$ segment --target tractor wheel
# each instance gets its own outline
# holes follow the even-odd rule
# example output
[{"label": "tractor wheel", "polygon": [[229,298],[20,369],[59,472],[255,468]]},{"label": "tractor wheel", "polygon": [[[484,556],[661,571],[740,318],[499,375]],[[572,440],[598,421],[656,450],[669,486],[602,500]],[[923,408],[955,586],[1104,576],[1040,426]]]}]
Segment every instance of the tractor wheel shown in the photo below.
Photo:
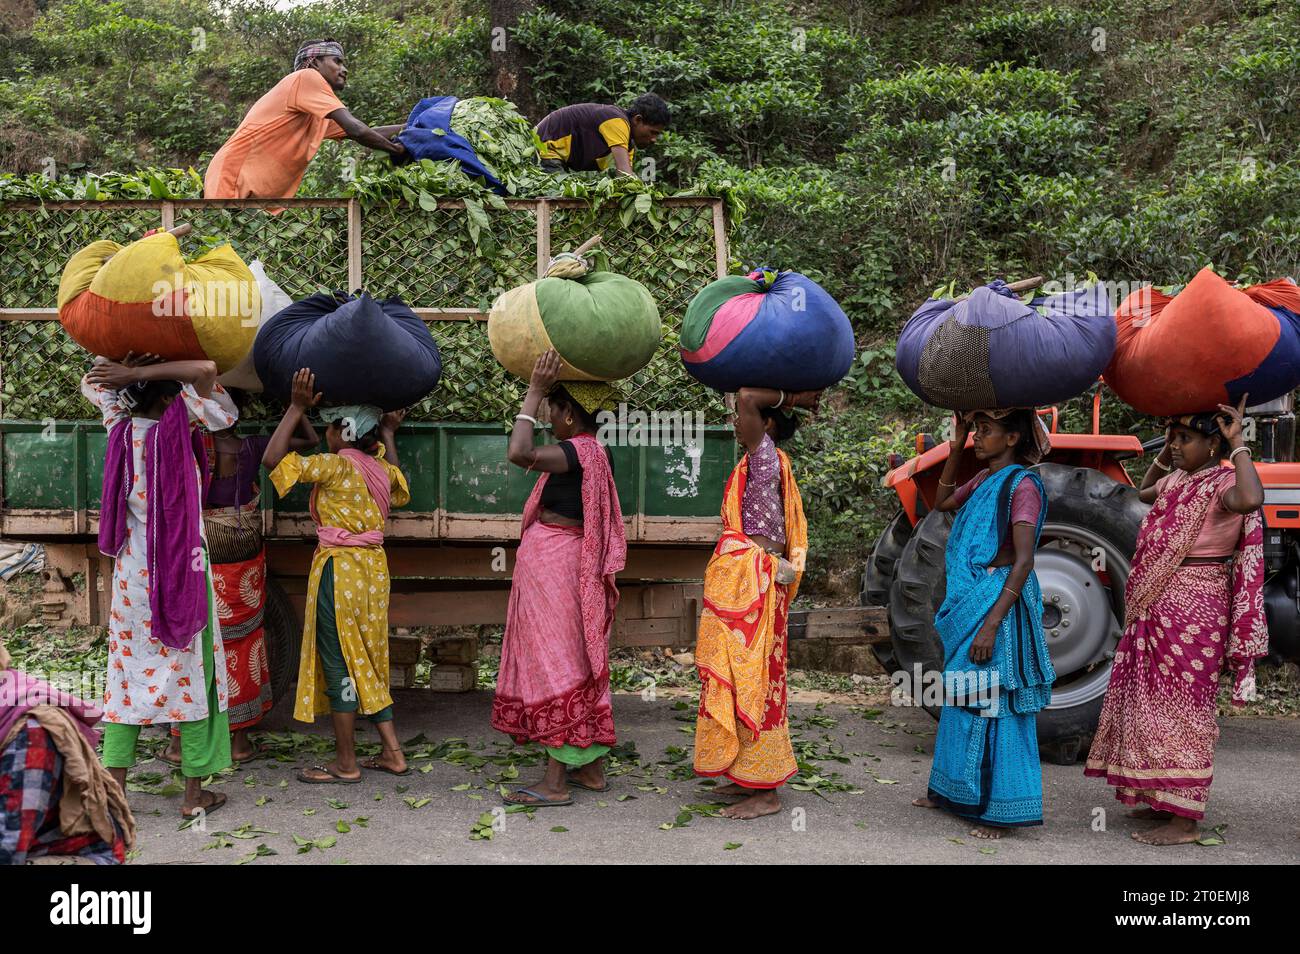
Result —
[{"label": "tractor wheel", "polygon": [[[878,539],[866,563],[860,594],[860,605],[887,606],[898,560],[902,555],[905,544],[912,533],[912,526],[905,512],[899,509]],[[895,655],[891,643],[886,642],[872,645],[873,652],[887,673],[893,672],[896,667]]]},{"label": "tractor wheel", "polygon": [[297,678],[302,630],[285,591],[276,581],[268,577],[266,583],[266,595],[264,613],[264,628],[273,699],[277,704]]},{"label": "tractor wheel", "polygon": [[[1046,463],[1035,468],[1048,492],[1048,513],[1034,564],[1043,594],[1043,621],[1050,653],[1057,675],[1051,704],[1037,717],[1039,743],[1045,758],[1068,765],[1085,753],[1096,727],[1124,617],[1124,588],[1139,526],[1146,509],[1133,488],[1116,482],[1095,469]],[[944,651],[932,622],[945,594],[945,549],[952,515],[932,511],[916,526],[898,561],[889,601],[891,636],[898,669],[911,672],[918,663],[923,672],[942,671]]]}]

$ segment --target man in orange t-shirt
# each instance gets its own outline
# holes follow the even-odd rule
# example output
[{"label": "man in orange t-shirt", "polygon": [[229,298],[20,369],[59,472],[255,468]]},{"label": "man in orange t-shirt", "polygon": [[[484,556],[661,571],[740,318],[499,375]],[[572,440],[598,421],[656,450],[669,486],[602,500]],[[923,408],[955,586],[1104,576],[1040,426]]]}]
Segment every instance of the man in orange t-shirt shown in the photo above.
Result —
[{"label": "man in orange t-shirt", "polygon": [[395,125],[371,128],[353,116],[336,95],[346,86],[347,70],[341,45],[332,39],[307,42],[295,56],[294,69],[252,106],[231,138],[215,153],[205,176],[204,198],[291,198],[296,194],[309,164],[324,138],[350,138],[365,145],[398,156],[405,155],[405,146],[391,138],[404,127]]}]

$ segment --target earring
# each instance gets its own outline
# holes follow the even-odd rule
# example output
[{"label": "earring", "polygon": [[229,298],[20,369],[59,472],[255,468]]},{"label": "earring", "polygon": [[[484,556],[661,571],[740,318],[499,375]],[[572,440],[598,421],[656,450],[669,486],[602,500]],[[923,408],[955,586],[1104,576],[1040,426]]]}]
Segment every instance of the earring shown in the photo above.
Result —
[{"label": "earring", "polygon": [[566,419],[566,426],[572,426],[574,422],[572,416],[568,416]]}]

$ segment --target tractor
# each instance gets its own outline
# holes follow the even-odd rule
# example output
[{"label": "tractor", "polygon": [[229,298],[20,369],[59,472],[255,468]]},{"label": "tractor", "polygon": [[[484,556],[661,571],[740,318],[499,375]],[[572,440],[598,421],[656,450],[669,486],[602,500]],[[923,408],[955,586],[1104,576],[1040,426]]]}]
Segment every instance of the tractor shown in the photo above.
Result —
[{"label": "tractor", "polygon": [[[1163,435],[1143,443],[1135,436],[1100,433],[1102,385],[1093,394],[1090,433],[1060,433],[1058,408],[1040,411],[1051,434],[1052,452],[1035,467],[1047,491],[1048,511],[1034,564],[1043,595],[1043,625],[1056,675],[1051,704],[1038,714],[1037,727],[1042,756],[1060,764],[1071,764],[1087,751],[1099,717],[1115,650],[1123,631],[1125,586],[1140,524],[1146,510],[1123,463],[1163,447]],[[863,574],[861,602],[887,608],[891,641],[878,645],[876,653],[888,673],[943,670],[943,650],[932,620],[945,595],[945,548],[953,515],[931,510],[951,444],[919,433],[913,459],[892,455],[884,484],[896,492],[901,505],[873,547]],[[1251,435],[1265,492],[1265,599],[1272,658],[1300,659],[1300,464],[1295,463],[1295,420],[1290,397],[1248,410],[1247,437]],[[980,469],[968,439],[956,480],[959,485]]]}]

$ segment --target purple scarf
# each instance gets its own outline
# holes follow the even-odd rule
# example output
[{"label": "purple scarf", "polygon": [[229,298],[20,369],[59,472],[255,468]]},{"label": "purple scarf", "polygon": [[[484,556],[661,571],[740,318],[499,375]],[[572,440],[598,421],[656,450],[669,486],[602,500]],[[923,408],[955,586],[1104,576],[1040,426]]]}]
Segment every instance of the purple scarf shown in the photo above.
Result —
[{"label": "purple scarf", "polygon": [[[201,552],[201,492],[189,462],[198,461],[200,474],[206,473],[206,456],[201,436],[190,428],[185,400],[177,397],[145,436],[144,455],[148,510],[146,522],[152,636],[171,648],[184,649],[208,625],[208,600],[206,578]],[[116,558],[126,540],[128,497],[133,483],[132,420],[127,418],[112,428],[107,441],[98,544],[101,552]]]},{"label": "purple scarf", "polygon": [[33,676],[15,669],[0,670],[0,744],[6,738],[14,725],[36,706],[55,706],[65,711],[92,747],[98,744],[99,734],[94,727],[103,714],[98,707],[70,693],[60,690]]}]

